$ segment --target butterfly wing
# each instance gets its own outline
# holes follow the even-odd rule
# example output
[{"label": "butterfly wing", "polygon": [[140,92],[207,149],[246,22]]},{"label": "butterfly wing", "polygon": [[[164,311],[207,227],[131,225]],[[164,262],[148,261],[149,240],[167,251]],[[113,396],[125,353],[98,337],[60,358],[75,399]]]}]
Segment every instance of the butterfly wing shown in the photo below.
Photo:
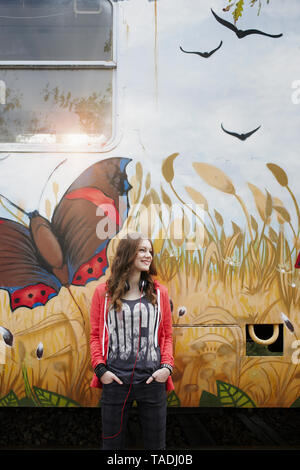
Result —
[{"label": "butterfly wing", "polygon": [[8,219],[0,218],[0,287],[9,293],[11,308],[13,312],[17,308],[23,306],[33,308],[39,305],[45,305],[50,298],[57,295],[60,289],[61,285],[55,276],[49,273],[46,267],[37,252],[30,233],[29,229],[20,223]]},{"label": "butterfly wing", "polygon": [[130,188],[125,169],[130,160],[126,158],[112,158],[96,163],[83,172],[72,184],[67,190],[52,216],[51,225],[53,232],[57,238],[64,254],[64,261],[68,268],[69,284],[84,285],[89,281],[98,279],[104,274],[108,264],[106,253],[109,240],[117,234],[126,218],[128,211],[128,200],[127,193]]}]

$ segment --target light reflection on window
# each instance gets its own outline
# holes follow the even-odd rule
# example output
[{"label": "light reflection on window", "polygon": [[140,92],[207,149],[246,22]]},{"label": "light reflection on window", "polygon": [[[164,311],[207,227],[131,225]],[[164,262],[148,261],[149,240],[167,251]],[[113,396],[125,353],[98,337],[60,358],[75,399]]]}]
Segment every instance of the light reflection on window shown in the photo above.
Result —
[{"label": "light reflection on window", "polygon": [[[82,134],[81,143],[87,141],[91,143],[105,143],[111,138],[112,132],[112,70],[104,70],[0,70],[0,77],[6,84],[6,103],[0,106],[0,142],[33,143],[61,143],[74,142],[75,138],[66,138],[68,134],[75,136]],[[35,139],[33,135],[39,135]]]}]

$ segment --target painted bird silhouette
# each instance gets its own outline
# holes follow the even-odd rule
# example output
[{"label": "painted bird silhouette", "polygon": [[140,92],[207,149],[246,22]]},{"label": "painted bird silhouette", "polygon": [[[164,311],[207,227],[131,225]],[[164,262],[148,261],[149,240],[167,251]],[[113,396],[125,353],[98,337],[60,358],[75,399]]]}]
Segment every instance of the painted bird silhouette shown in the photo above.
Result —
[{"label": "painted bird silhouette", "polygon": [[239,140],[244,141],[259,129],[262,126],[260,126],[253,130],[249,132],[244,134],[245,133],[238,134],[240,133],[233,132],[226,130],[223,126],[223,124],[221,124],[221,127],[224,132],[230,135],[238,138]]},{"label": "painted bird silhouette", "polygon": [[204,58],[208,58],[218,50],[222,46],[223,42],[224,41],[221,41],[218,47],[209,52],[205,52],[191,51],[187,51],[185,50],[180,46],[181,51],[185,53],[191,54],[195,54],[200,56]]},{"label": "painted bird silhouette", "polygon": [[244,30],[239,29],[233,24],[228,21],[221,18],[211,9],[212,12],[214,16],[219,23],[233,31],[237,36],[240,39],[245,37],[246,36],[254,34],[262,35],[267,36],[273,38],[278,38],[282,36],[282,32],[281,34],[274,35],[266,33],[256,29],[252,29]]}]

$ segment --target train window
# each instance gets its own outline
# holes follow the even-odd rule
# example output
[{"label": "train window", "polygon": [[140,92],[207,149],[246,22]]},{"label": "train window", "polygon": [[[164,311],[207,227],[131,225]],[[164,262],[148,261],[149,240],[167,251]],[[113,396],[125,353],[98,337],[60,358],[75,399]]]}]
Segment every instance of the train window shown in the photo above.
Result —
[{"label": "train window", "polygon": [[113,127],[114,77],[116,66],[114,40],[114,17],[115,5],[109,0],[0,0],[0,150],[15,149],[28,150],[30,146],[40,150],[100,150],[110,142],[113,136]]}]

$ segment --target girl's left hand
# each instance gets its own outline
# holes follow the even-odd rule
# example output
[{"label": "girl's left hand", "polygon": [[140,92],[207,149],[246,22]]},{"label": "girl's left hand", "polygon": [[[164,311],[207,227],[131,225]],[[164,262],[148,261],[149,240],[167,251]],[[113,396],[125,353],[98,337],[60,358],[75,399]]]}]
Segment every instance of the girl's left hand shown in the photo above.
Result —
[{"label": "girl's left hand", "polygon": [[166,381],[170,374],[170,371],[165,367],[162,368],[157,370],[150,376],[146,382],[146,384],[148,384],[152,382],[154,380],[157,382],[166,382]]}]

